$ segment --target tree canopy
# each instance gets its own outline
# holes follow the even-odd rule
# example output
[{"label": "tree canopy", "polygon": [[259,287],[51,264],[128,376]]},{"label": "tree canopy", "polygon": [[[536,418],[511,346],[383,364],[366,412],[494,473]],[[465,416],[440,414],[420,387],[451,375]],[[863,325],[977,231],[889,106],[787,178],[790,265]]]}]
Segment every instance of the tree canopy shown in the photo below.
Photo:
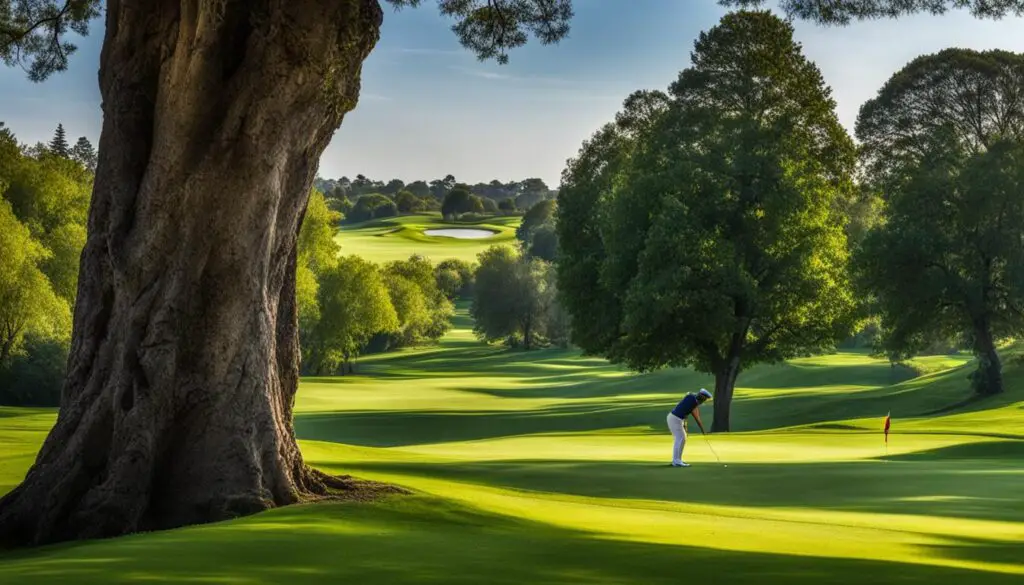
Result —
[{"label": "tree canopy", "polygon": [[574,343],[642,371],[667,366],[690,366],[716,375],[715,430],[729,431],[729,406],[736,377],[744,367],[828,349],[848,330],[854,307],[848,280],[846,238],[835,201],[852,188],[854,145],[837,120],[834,103],[818,69],[802,55],[790,25],[768,12],[728,13],[718,25],[698,37],[691,66],[682,72],[666,94],[640,91],[629,98],[615,124],[600,130],[565,170],[559,203],[560,285],[574,324]]},{"label": "tree canopy", "polygon": [[1024,326],[1024,199],[1024,107],[1018,98],[1024,82],[1024,56],[1004,52],[951,49],[917,58],[895,74],[861,110],[856,127],[868,178],[887,201],[882,222],[868,231],[856,257],[858,280],[874,301],[882,323],[881,347],[894,359],[910,358],[933,338],[966,335],[980,362],[971,384],[980,395],[1002,392],[1001,364],[994,344]]},{"label": "tree canopy", "polygon": [[[825,2],[818,0],[777,0],[778,7],[789,16],[822,24],[846,25],[855,20],[886,18],[896,18],[918,13],[943,14],[952,9],[967,9],[974,17],[996,19],[1011,15],[1024,16],[1024,0],[832,0]],[[749,8],[767,5],[769,0],[720,0],[720,4],[733,7]]]}]

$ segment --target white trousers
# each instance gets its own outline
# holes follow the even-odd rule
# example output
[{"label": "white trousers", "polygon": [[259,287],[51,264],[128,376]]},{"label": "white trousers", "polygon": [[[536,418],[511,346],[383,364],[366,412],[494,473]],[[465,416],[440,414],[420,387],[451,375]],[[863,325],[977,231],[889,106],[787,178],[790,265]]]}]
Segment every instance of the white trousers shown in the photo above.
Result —
[{"label": "white trousers", "polygon": [[682,463],[681,457],[686,442],[687,436],[685,421],[670,412],[667,417],[667,424],[669,429],[673,436],[674,441],[673,450],[672,463]]}]

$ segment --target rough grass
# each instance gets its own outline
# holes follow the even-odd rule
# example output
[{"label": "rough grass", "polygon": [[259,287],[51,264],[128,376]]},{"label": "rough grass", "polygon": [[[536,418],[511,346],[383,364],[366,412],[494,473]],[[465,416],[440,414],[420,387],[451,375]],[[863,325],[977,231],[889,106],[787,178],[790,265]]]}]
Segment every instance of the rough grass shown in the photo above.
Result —
[{"label": "rough grass", "polygon": [[[125,583],[129,582],[266,583],[489,583],[586,584],[707,582],[764,584],[881,583],[1020,583],[1024,572],[1024,504],[1020,498],[1024,474],[1024,366],[1007,359],[1007,394],[938,415],[930,414],[962,401],[967,391],[967,356],[925,357],[930,374],[920,377],[862,354],[848,353],[796,360],[780,366],[755,368],[741,375],[734,420],[739,432],[709,438],[729,467],[719,466],[702,438],[692,434],[684,456],[694,467],[677,470],[666,466],[671,447],[663,417],[680,393],[710,383],[709,377],[683,370],[638,376],[569,351],[515,352],[479,345],[461,324],[438,348],[425,348],[363,360],[355,377],[304,380],[295,422],[307,460],[324,470],[405,486],[415,493],[377,501],[296,506],[230,522],[103,541],[0,554],[0,583]],[[3,409],[0,414],[0,492],[10,488],[24,472],[54,415],[46,410]],[[881,438],[882,417],[891,410],[894,421],[888,449]]]},{"label": "rough grass", "polygon": [[[450,258],[457,258],[471,263],[476,261],[476,255],[493,244],[510,244],[514,242],[515,230],[521,221],[520,217],[495,217],[477,221],[452,223],[444,221],[438,213],[390,218],[342,226],[336,238],[344,255],[355,254],[372,261],[382,263],[390,261],[407,259],[412,254],[424,255],[435,263]],[[476,240],[462,240],[454,238],[424,235],[424,230],[457,227],[487,229],[497,232],[495,236]]]}]

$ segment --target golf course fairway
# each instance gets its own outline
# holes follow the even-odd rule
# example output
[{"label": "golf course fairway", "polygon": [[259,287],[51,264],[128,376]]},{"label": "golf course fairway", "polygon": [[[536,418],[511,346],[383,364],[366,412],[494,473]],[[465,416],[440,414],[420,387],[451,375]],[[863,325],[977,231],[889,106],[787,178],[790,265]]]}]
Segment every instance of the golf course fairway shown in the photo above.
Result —
[{"label": "golf course fairway", "polygon": [[[568,350],[513,351],[483,345],[473,339],[463,306],[454,329],[439,345],[361,359],[355,376],[304,379],[297,403],[296,427],[307,460],[321,469],[399,484],[414,492],[374,502],[292,506],[228,522],[106,540],[0,553],[0,583],[320,583],[597,584],[706,582],[720,584],[933,583],[1024,583],[1024,369],[1007,349],[1006,395],[965,405],[970,356],[933,356],[915,360],[913,370],[857,353],[841,353],[751,369],[740,376],[733,418],[737,433],[709,437],[726,466],[720,465],[693,425],[683,458],[694,465],[680,470],[667,466],[671,447],[664,416],[681,394],[711,383],[709,377],[680,369],[639,376]],[[52,410],[0,408],[0,493],[13,488],[24,474],[55,416]],[[881,431],[884,415],[891,410],[893,423],[887,448]]]},{"label": "golf course fairway", "polygon": [[[355,254],[371,261],[380,263],[407,259],[414,254],[421,254],[436,263],[446,259],[453,258],[473,263],[480,252],[494,244],[508,244],[515,241],[515,229],[521,221],[521,217],[515,216],[485,218],[479,221],[451,223],[443,220],[438,212],[381,219],[343,226],[335,239],[345,255]],[[451,230],[482,230],[495,233],[490,238],[462,238],[428,235],[426,231]]]}]

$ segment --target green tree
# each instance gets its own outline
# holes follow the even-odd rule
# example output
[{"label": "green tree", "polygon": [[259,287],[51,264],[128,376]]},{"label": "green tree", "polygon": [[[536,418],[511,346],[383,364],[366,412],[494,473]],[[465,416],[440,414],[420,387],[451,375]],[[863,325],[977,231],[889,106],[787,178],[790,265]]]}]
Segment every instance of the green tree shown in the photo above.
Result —
[{"label": "green tree", "polygon": [[431,193],[429,185],[424,181],[418,180],[406,185],[405,190],[409,191],[419,198],[431,197]]},{"label": "green tree", "polygon": [[54,154],[63,158],[70,158],[71,154],[71,149],[66,137],[66,133],[61,123],[59,123],[55,131],[54,136],[49,144],[49,150]]},{"label": "green tree", "polygon": [[[778,5],[789,16],[819,23],[845,25],[855,20],[882,18],[893,18],[920,13],[943,14],[952,9],[968,9],[974,17],[996,19],[1011,15],[1024,16],[1024,0],[844,0],[824,2],[820,0],[778,0]],[[725,6],[749,8],[764,5],[766,0],[720,0],[719,3]]]},{"label": "green tree", "polygon": [[[554,260],[554,245],[557,241],[557,236],[553,229],[557,213],[557,200],[543,200],[532,206],[524,215],[522,221],[516,230],[515,235],[522,248],[528,255],[532,254],[534,234],[544,226],[551,226],[549,233],[544,236],[547,240],[536,250],[545,256],[540,256],[549,261]],[[551,242],[553,237],[555,242]]]},{"label": "green tree", "polygon": [[513,212],[517,210],[514,198],[509,197],[501,200],[498,205],[499,210],[505,212]]},{"label": "green tree", "polygon": [[467,300],[472,298],[475,279],[473,266],[465,261],[453,258],[444,260],[436,266],[435,271],[439,289],[444,293],[449,300],[463,299]]},{"label": "green tree", "polygon": [[[335,227],[339,219],[338,213],[329,209],[324,195],[316,189],[312,189],[300,230],[297,245],[296,299],[300,336],[300,346],[304,355],[312,355],[316,352],[310,345],[315,338],[315,329],[321,318],[319,295],[319,279],[325,274],[336,267],[339,261],[340,247],[334,239],[336,231]],[[303,370],[312,372],[324,364],[311,362]]]},{"label": "green tree", "polygon": [[482,212],[491,214],[495,214],[499,212],[498,205],[494,200],[489,198],[482,197],[478,199],[480,199],[482,206]]},{"label": "green tree", "polygon": [[441,210],[443,217],[453,219],[462,214],[471,212],[474,209],[473,196],[468,189],[463,185],[457,185],[450,190],[444,198]]},{"label": "green tree", "polygon": [[427,305],[427,299],[420,288],[415,282],[399,274],[393,272],[384,274],[385,281],[391,302],[395,310],[398,322],[397,331],[391,332],[388,347],[401,347],[416,344],[426,338],[426,332],[430,330],[432,323],[432,317],[431,312]]},{"label": "green tree", "polygon": [[[302,0],[264,5],[255,19],[252,3],[228,0],[209,10],[138,10],[136,3],[106,2],[106,27],[98,79],[104,115],[86,246],[83,252],[71,362],[91,365],[70,371],[62,395],[61,415],[23,483],[0,502],[0,543],[34,544],[85,537],[101,537],[222,519],[300,501],[326,492],[325,477],[304,464],[291,424],[299,361],[296,295],[296,241],[319,159],[343,119],[358,101],[362,64],[378,40],[384,11],[378,3]],[[572,12],[569,0],[440,0],[437,4],[454,22],[460,42],[481,57],[503,60],[531,34],[547,44],[565,37]],[[0,0],[0,45],[0,57],[25,65],[36,80],[65,67],[68,48],[62,32],[83,31],[102,6],[98,0]],[[164,453],[159,447],[188,431],[190,448]],[[217,405],[182,418],[176,415],[196,402]],[[98,451],[88,436],[123,437]],[[99,465],[82,467],[86,448]],[[414,6],[416,0],[390,0],[392,6]],[[121,408],[97,409],[98,404],[120,404]]]},{"label": "green tree", "polygon": [[526,255],[532,258],[538,258],[550,262],[555,262],[558,257],[558,238],[555,223],[552,221],[544,224],[533,230],[529,243],[523,248]]},{"label": "green tree", "polygon": [[536,346],[544,332],[546,311],[543,287],[546,263],[521,256],[508,246],[492,246],[479,254],[470,313],[474,320],[474,331],[479,338],[488,342],[504,340],[513,347],[521,345],[528,350]]},{"label": "green tree", "polygon": [[340,218],[338,213],[329,209],[324,195],[317,190],[312,189],[299,233],[297,245],[297,260],[299,265],[306,266],[318,275],[323,273],[337,264],[340,251],[340,247],[335,240],[336,228]]},{"label": "green tree", "polygon": [[869,230],[855,261],[860,281],[880,312],[882,329],[880,345],[895,361],[916,354],[935,340],[947,340],[966,332],[979,362],[971,381],[975,392],[985,395],[1003,392],[1001,365],[996,342],[1020,331],[1024,321],[1024,201],[1024,107],[1016,97],[1024,83],[1024,56],[1004,52],[951,49],[916,59],[894,75],[862,109],[856,126],[870,183],[886,197],[884,221]]},{"label": "green tree", "polygon": [[71,158],[79,163],[91,172],[95,172],[97,159],[97,154],[91,143],[86,136],[81,136],[77,141],[75,145],[71,150]]},{"label": "green tree", "polygon": [[408,213],[422,210],[423,205],[422,202],[418,197],[408,190],[400,190],[395,197],[395,202],[399,212]]},{"label": "green tree", "polygon": [[397,315],[391,301],[381,272],[375,265],[357,256],[341,257],[335,266],[328,269],[321,275],[318,295],[320,318],[313,330],[310,343],[310,361],[314,372],[318,375],[334,373],[341,368],[342,373],[353,371],[352,361],[371,338],[377,333],[396,331],[399,326]]},{"label": "green tree", "polygon": [[399,210],[394,201],[384,195],[374,193],[359,196],[350,212],[347,214],[346,219],[351,222],[361,222],[370,220],[398,216]]},{"label": "green tree", "polygon": [[393,179],[382,187],[380,192],[386,195],[393,196],[405,188],[405,184],[402,180],[398,179]]},{"label": "green tree", "polygon": [[437,340],[451,329],[451,320],[454,315],[454,307],[439,287],[437,281],[434,267],[428,259],[419,255],[413,255],[407,260],[390,262],[384,268],[384,273],[401,277],[416,285],[424,301],[429,318],[424,327],[420,329],[413,329],[411,338],[415,341],[430,340]]},{"label": "green tree", "polygon": [[4,251],[0,256],[0,367],[7,366],[13,353],[19,349],[26,334],[37,334],[52,339],[65,340],[70,332],[70,306],[58,298],[39,266],[50,254],[39,242],[33,239],[28,228],[19,222],[7,201],[0,199],[0,249]]},{"label": "green tree", "polygon": [[740,12],[727,14],[718,25],[700,35],[693,53],[693,63],[671,86],[667,105],[657,93],[633,95],[615,127],[600,131],[562,176],[565,193],[559,204],[559,235],[590,229],[585,221],[599,225],[597,241],[574,237],[560,249],[561,285],[585,270],[597,269],[600,292],[581,289],[579,283],[562,288],[562,296],[577,323],[607,313],[618,318],[608,333],[574,328],[574,343],[642,371],[668,366],[690,366],[715,376],[714,431],[730,431],[730,409],[736,378],[745,367],[829,349],[849,332],[854,305],[848,281],[846,237],[835,200],[849,191],[855,159],[853,145],[835,116],[835,106],[817,68],[802,55],[790,25],[768,12]]}]

